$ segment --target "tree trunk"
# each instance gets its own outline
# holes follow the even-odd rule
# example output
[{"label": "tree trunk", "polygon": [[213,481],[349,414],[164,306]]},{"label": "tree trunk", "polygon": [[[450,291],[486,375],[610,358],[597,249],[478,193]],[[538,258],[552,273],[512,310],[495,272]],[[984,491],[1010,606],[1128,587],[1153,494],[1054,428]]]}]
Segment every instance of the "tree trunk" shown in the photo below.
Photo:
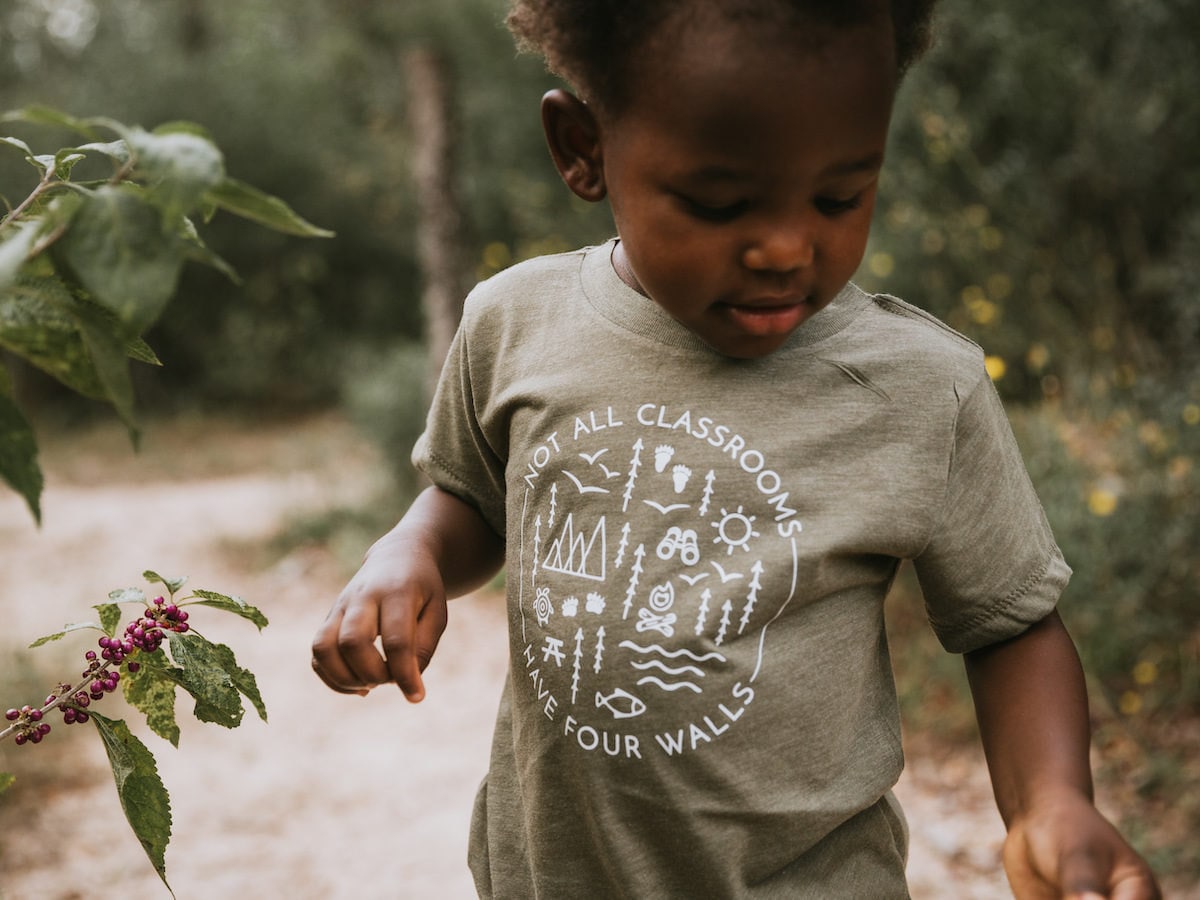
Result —
[{"label": "tree trunk", "polygon": [[425,46],[407,50],[404,61],[413,151],[412,168],[418,207],[418,257],[423,277],[422,304],[425,315],[429,365],[428,390],[431,394],[461,317],[465,292],[469,287],[465,233],[466,218],[454,180],[459,135],[454,103],[452,67],[444,55]]}]

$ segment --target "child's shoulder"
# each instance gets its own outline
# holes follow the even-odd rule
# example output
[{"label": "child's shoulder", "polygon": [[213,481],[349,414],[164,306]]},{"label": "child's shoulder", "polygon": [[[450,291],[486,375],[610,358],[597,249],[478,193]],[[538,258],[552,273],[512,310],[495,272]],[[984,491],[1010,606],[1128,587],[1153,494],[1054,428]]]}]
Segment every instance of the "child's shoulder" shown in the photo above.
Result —
[{"label": "child's shoulder", "polygon": [[907,359],[923,368],[935,367],[947,370],[956,375],[973,378],[985,371],[985,353],[977,343],[948,325],[930,312],[889,294],[868,295],[873,313],[871,331],[875,339],[892,359],[899,360]]},{"label": "child's shoulder", "polygon": [[521,261],[489,277],[475,286],[466,300],[466,309],[476,315],[497,311],[513,312],[532,306],[542,306],[547,299],[561,298],[563,292],[579,282],[581,266],[586,255],[591,248],[582,248],[576,250],[539,256]]}]

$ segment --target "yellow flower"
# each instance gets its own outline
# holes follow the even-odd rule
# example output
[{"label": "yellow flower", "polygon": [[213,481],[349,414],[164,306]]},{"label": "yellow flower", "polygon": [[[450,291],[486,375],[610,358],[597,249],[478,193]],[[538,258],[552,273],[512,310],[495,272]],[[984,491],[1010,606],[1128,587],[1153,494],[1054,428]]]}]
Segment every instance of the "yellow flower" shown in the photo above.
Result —
[{"label": "yellow flower", "polygon": [[1200,405],[1193,403],[1186,404],[1182,411],[1182,418],[1185,423],[1192,426],[1200,424]]},{"label": "yellow flower", "polygon": [[1007,369],[1007,365],[1002,357],[991,355],[985,356],[985,366],[988,374],[992,381],[999,381],[1005,376]]},{"label": "yellow flower", "polygon": [[1142,707],[1142,697],[1136,692],[1131,690],[1123,693],[1119,700],[1118,706],[1121,713],[1128,716],[1134,715],[1141,711]]},{"label": "yellow flower", "polygon": [[1138,685],[1145,686],[1152,684],[1157,679],[1158,673],[1157,667],[1152,661],[1142,660],[1137,663],[1133,670],[1133,676],[1134,680]]},{"label": "yellow flower", "polygon": [[1094,488],[1089,494],[1087,500],[1088,509],[1094,515],[1100,517],[1107,517],[1114,513],[1118,504],[1118,499],[1115,493],[1107,489],[1101,488]]}]

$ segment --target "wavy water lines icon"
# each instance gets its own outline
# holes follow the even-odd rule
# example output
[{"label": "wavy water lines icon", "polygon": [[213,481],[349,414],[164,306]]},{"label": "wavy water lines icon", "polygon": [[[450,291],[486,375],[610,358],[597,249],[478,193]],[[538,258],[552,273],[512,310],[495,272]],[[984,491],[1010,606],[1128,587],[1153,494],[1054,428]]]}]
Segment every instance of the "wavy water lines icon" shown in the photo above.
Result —
[{"label": "wavy water lines icon", "polygon": [[675,662],[681,658],[685,658],[696,664],[714,661],[723,663],[727,660],[721,653],[713,651],[703,654],[698,654],[683,648],[669,650],[657,644],[642,646],[629,640],[620,642],[620,647],[644,655],[644,659],[631,661],[630,665],[639,671],[656,670],[674,679],[668,681],[656,675],[645,675],[635,683],[639,686],[651,684],[669,692],[684,690],[690,690],[698,694],[703,692],[701,686],[685,676],[693,675],[698,678],[704,677],[704,672],[696,665],[684,664],[668,665],[663,658]]},{"label": "wavy water lines icon", "polygon": [[[698,678],[702,678],[706,674],[696,666],[687,665],[676,667],[667,666],[662,660],[632,661],[632,667],[641,671],[652,669],[658,669],[667,675],[676,677],[686,674],[693,674]],[[693,681],[682,679],[678,681],[666,681],[655,675],[645,675],[635,683],[639,686],[653,684],[668,692],[686,689],[690,690],[698,694],[703,692],[701,687]]]}]

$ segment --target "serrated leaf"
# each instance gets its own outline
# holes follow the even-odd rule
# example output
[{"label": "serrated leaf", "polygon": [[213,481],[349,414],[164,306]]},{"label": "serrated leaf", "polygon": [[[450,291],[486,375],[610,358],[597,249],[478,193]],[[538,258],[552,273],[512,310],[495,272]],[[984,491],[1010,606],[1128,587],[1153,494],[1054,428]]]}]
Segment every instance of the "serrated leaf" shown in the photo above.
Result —
[{"label": "serrated leaf", "polygon": [[156,658],[163,655],[159,652],[149,654],[139,653],[136,660],[141,664],[137,673],[127,673],[120,682],[126,701],[145,715],[148,727],[157,735],[175,746],[179,746],[180,731],[175,716],[175,697],[176,683],[174,678]]},{"label": "serrated leaf", "polygon": [[66,624],[61,631],[48,635],[39,638],[29,645],[29,648],[36,648],[50,642],[59,640],[66,635],[75,631],[88,629],[92,630],[101,631],[105,630],[100,625],[94,622]]},{"label": "serrated leaf", "polygon": [[147,185],[146,199],[162,211],[164,221],[171,222],[193,210],[208,191],[225,178],[223,155],[211,140],[190,130],[172,129],[149,132],[134,127],[124,137],[135,154],[134,177]]},{"label": "serrated leaf", "polygon": [[10,787],[15,781],[15,777],[13,774],[6,772],[0,772],[0,793],[2,793]]},{"label": "serrated leaf", "polygon": [[115,636],[117,628],[121,625],[122,613],[120,607],[114,603],[106,603],[92,606],[99,614],[101,627],[109,637]]},{"label": "serrated leaf", "polygon": [[168,638],[171,655],[180,670],[177,683],[192,695],[196,702],[193,712],[197,719],[233,728],[240,724],[244,711],[239,692],[230,673],[223,667],[221,656],[213,644],[195,633],[171,633]]},{"label": "serrated leaf", "polygon": [[110,761],[120,802],[128,822],[155,870],[169,890],[165,869],[165,851],[170,839],[172,822],[169,796],[158,774],[155,759],[148,749],[130,731],[123,721],[110,719],[93,711],[90,716],[100,734]]},{"label": "serrated leaf", "polygon": [[24,499],[35,521],[40,525],[41,519],[40,499],[44,484],[44,478],[37,457],[38,450],[35,435],[26,418],[13,401],[6,371],[0,365],[0,478]]},{"label": "serrated leaf", "polygon": [[215,644],[214,649],[216,658],[239,692],[251,702],[262,721],[267,722],[267,712],[253,673],[243,668],[237,663],[233,650],[225,644]]},{"label": "serrated leaf", "polygon": [[204,590],[194,590],[193,595],[203,599],[194,601],[194,604],[212,607],[236,614],[254,623],[260,631],[269,624],[267,617],[258,609],[237,596],[231,596]]},{"label": "serrated leaf", "polygon": [[147,601],[146,595],[142,589],[137,587],[129,587],[115,590],[109,592],[108,597],[111,603],[117,604],[122,603],[138,603],[144,605]]},{"label": "serrated leaf", "polygon": [[143,572],[143,577],[148,581],[152,583],[162,583],[172,595],[178,592],[188,580],[188,576],[182,576],[174,578],[165,577],[152,570],[147,570]]},{"label": "serrated leaf", "polygon": [[249,219],[274,230],[305,237],[334,237],[334,232],[316,226],[302,218],[283,201],[252,186],[231,178],[227,178],[206,193],[205,199],[214,205],[238,216]]},{"label": "serrated leaf", "polygon": [[66,265],[82,285],[101,305],[115,313],[129,337],[140,335],[158,319],[175,290],[187,250],[185,243],[171,231],[164,229],[161,211],[145,201],[136,190],[120,186],[103,186],[84,198],[66,233],[55,246],[55,253]]}]

